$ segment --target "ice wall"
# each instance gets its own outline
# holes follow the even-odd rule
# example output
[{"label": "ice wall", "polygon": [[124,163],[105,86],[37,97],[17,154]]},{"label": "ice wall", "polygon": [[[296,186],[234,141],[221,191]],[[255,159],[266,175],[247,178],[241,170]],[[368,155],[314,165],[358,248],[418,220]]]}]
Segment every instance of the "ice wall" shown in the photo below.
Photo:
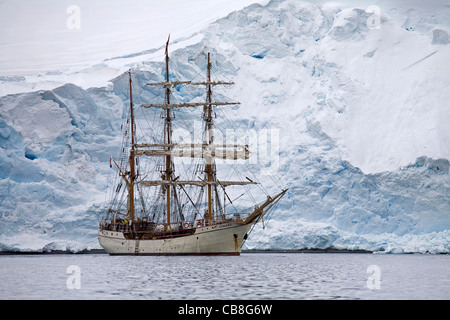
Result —
[{"label": "ice wall", "polygon": [[[279,166],[274,176],[261,175],[259,180],[271,190],[273,179],[290,189],[264,229],[256,228],[246,243],[247,248],[297,249],[306,248],[330,248],[361,249],[391,252],[449,252],[450,202],[450,129],[449,88],[450,48],[448,43],[449,19],[437,4],[424,8],[401,6],[378,7],[381,15],[374,17],[374,7],[328,3],[314,3],[294,1],[272,1],[265,5],[253,5],[214,22],[191,37],[176,39],[171,47],[171,56],[179,77],[190,79],[204,71],[206,53],[210,50],[216,73],[237,84],[225,94],[241,102],[239,109],[230,109],[229,119],[244,129],[275,130],[279,133]],[[118,76],[103,87],[86,89],[69,83],[55,89],[4,96],[0,98],[0,247],[4,250],[78,250],[98,247],[96,236],[98,216],[107,205],[109,180],[113,172],[109,167],[109,157],[117,154],[120,146],[120,126],[128,96],[126,77]],[[133,67],[140,101],[144,103],[158,95],[143,84],[162,77],[162,43],[161,48],[145,53],[105,60],[104,67]],[[196,92],[174,91],[176,98],[195,98]]]}]

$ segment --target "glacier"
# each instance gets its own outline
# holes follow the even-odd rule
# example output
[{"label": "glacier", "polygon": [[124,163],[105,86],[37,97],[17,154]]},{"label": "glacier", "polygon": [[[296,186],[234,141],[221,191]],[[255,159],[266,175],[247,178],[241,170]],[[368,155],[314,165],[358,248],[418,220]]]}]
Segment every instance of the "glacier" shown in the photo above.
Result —
[{"label": "glacier", "polygon": [[[197,29],[172,37],[171,57],[180,78],[192,79],[204,69],[206,52],[211,52],[215,72],[236,84],[225,94],[241,102],[240,107],[229,110],[229,120],[244,130],[277,130],[279,155],[275,174],[260,172],[259,181],[270,191],[280,184],[290,190],[268,221],[254,229],[245,245],[245,249],[324,249],[329,248],[391,252],[450,253],[450,116],[450,86],[449,5],[441,1],[421,2],[385,1],[373,2],[273,1],[253,4],[225,14]],[[38,72],[32,75],[10,70],[0,76],[0,247],[1,251],[41,251],[64,250],[73,252],[99,248],[96,236],[99,219],[108,205],[114,171],[109,167],[109,158],[118,154],[121,143],[120,127],[125,116],[129,96],[125,72],[132,68],[140,102],[145,103],[158,94],[144,83],[162,80],[163,41],[146,50],[137,47],[127,53],[113,54],[103,51],[103,59],[77,69]],[[180,90],[173,93],[176,98],[194,99],[197,92]]]}]

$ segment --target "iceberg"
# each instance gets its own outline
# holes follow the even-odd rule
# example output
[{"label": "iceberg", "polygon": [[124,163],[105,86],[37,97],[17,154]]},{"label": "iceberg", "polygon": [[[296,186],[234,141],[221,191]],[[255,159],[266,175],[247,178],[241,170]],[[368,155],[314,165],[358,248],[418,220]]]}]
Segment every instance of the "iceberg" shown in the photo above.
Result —
[{"label": "iceberg", "polygon": [[[237,83],[225,94],[240,101],[240,107],[231,109],[227,119],[243,132],[276,132],[277,141],[271,141],[278,149],[275,172],[255,171],[263,185],[279,184],[290,189],[269,221],[253,230],[245,245],[245,249],[324,249],[329,248],[397,253],[450,253],[450,117],[449,100],[450,46],[447,38],[450,27],[449,17],[439,13],[450,10],[442,4],[391,1],[378,6],[347,3],[286,0],[255,4],[226,14],[189,34],[184,33],[174,40],[172,55],[177,56],[175,68],[182,78],[192,79],[204,68],[206,52],[211,51],[215,72]],[[128,101],[126,70],[132,68],[142,104],[158,93],[144,83],[161,80],[163,45],[162,41],[153,48],[111,56],[104,52],[104,60],[77,71],[63,70],[42,75],[18,74],[1,76],[0,122],[0,251],[41,251],[64,250],[73,252],[99,248],[96,235],[100,214],[107,209],[113,176],[109,158],[118,154],[121,140],[120,131]],[[175,98],[195,99],[198,92],[179,90],[174,92]],[[267,165],[261,151],[256,144],[258,164]],[[191,119],[190,111],[176,116]],[[78,71],[84,76],[69,80]]]}]

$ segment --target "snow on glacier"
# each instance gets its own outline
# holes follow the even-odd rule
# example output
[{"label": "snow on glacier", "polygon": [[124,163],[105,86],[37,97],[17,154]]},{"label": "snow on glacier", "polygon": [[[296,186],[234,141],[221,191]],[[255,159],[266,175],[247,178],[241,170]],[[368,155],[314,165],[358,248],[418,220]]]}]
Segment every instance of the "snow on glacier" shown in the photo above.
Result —
[{"label": "snow on glacier", "polygon": [[122,64],[116,67],[110,64],[104,64],[103,60],[121,56],[126,56],[149,51],[165,41],[169,32],[173,39],[191,35],[209,23],[227,14],[231,11],[240,9],[251,3],[260,2],[262,0],[192,0],[188,1],[180,0],[151,1],[143,0],[116,1],[113,5],[107,1],[92,2],[88,0],[64,1],[57,2],[46,0],[37,2],[24,0],[4,1],[0,4],[0,29],[2,29],[0,47],[0,95],[20,92],[52,89],[66,83],[73,83],[85,89],[95,86],[104,86],[104,83],[129,69]]},{"label": "snow on glacier", "polygon": [[[211,23],[191,36],[187,33],[172,37],[171,56],[182,78],[193,78],[204,68],[206,51],[211,51],[215,70],[237,84],[225,94],[241,102],[239,109],[230,109],[228,115],[241,129],[278,129],[280,154],[278,172],[274,177],[261,174],[260,180],[268,190],[273,189],[272,178],[290,189],[263,230],[257,226],[246,243],[246,248],[298,249],[303,248],[323,248],[362,249],[389,252],[449,252],[450,200],[450,138],[449,81],[448,8],[438,2],[426,3],[382,2],[379,29],[370,24],[372,13],[365,10],[373,3],[329,2],[272,1],[264,5],[252,5]],[[109,180],[114,172],[109,167],[109,157],[118,153],[121,121],[128,97],[126,81],[120,75],[129,68],[133,68],[143,103],[154,95],[143,83],[161,78],[164,39],[151,50],[139,48],[122,56],[114,54],[82,71],[83,76],[70,83],[74,73],[57,72],[57,85],[48,82],[52,74],[43,75],[44,90],[34,91],[24,86],[26,92],[6,95],[0,98],[0,200],[1,206],[0,246],[5,250],[76,250],[99,247],[95,236],[99,216],[107,205]],[[3,83],[37,81],[39,77],[28,75],[9,75],[2,78]],[[85,74],[93,75],[95,82],[86,82]],[[174,94],[193,98],[189,93],[180,91]]]}]

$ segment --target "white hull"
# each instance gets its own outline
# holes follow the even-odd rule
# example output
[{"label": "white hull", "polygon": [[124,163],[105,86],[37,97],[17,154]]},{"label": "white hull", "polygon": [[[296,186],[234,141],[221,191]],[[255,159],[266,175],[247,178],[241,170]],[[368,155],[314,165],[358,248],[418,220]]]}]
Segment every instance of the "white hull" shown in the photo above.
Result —
[{"label": "white hull", "polygon": [[173,238],[144,240],[125,239],[123,232],[112,231],[108,230],[99,230],[98,235],[98,239],[101,246],[111,255],[196,255],[194,254],[203,255],[211,254],[224,255],[239,255],[247,234],[253,223],[241,224],[234,222],[227,222],[229,223],[218,224],[210,226],[198,227],[193,234]]}]

